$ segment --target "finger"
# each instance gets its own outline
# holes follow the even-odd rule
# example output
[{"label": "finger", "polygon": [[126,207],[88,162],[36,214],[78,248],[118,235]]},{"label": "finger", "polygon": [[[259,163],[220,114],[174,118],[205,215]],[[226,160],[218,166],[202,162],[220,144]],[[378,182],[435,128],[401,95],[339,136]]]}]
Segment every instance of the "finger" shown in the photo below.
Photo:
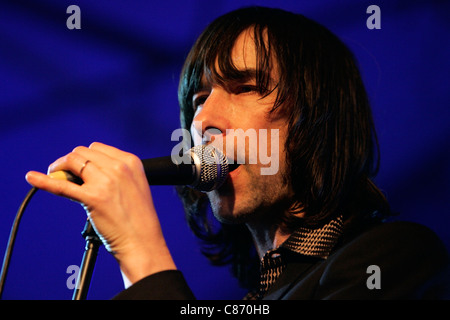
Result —
[{"label": "finger", "polygon": [[[50,174],[53,178],[58,177],[54,174],[63,171],[70,171],[74,175],[80,178],[84,181],[87,182],[90,178],[95,179],[100,179],[102,173],[100,170],[96,169],[96,165],[92,161],[80,154],[75,152],[72,152],[60,158],[51,164],[48,169],[48,174]],[[91,172],[88,175],[87,171]]]},{"label": "finger", "polygon": [[76,147],[73,152],[77,153],[86,158],[91,160],[106,176],[113,176],[125,178],[132,178],[139,182],[142,187],[146,187],[148,183],[145,177],[142,162],[138,157],[132,154],[104,144],[95,142],[91,144],[89,148],[83,147]]},{"label": "finger", "polygon": [[62,170],[66,170],[71,172],[76,175],[80,173],[81,169],[84,165],[84,164],[87,160],[86,158],[78,154],[71,152],[58,159],[49,165],[48,168],[47,173],[49,173]]},{"label": "finger", "polygon": [[[133,169],[122,159],[113,157],[98,150],[94,150],[89,148],[83,147],[76,147],[72,152],[76,154],[85,159],[89,159],[91,163],[95,165],[95,167],[105,175],[110,177],[119,173],[119,176],[125,175],[130,176],[134,175]],[[86,170],[85,176],[88,180],[90,177],[88,171],[93,173],[93,170]]]},{"label": "finger", "polygon": [[72,152],[77,155],[85,159],[89,159],[93,163],[101,170],[106,172],[110,172],[112,168],[116,166],[120,160],[114,157],[112,157],[107,154],[103,152],[82,146],[77,146]]},{"label": "finger", "polygon": [[48,173],[50,173],[63,170],[70,171],[74,174],[77,175],[82,171],[82,168],[84,168],[85,164],[88,159],[78,154],[72,152],[58,159],[51,164],[49,165],[47,174]]},{"label": "finger", "polygon": [[142,162],[138,157],[133,154],[105,144],[97,142],[93,142],[88,149],[100,152],[110,157],[115,159],[119,159],[125,163],[131,168],[136,169],[142,167]]},{"label": "finger", "polygon": [[128,153],[112,146],[107,145],[99,142],[94,142],[89,145],[89,149],[98,151],[108,155],[112,157],[113,158],[122,158],[125,154],[129,154]]},{"label": "finger", "polygon": [[49,192],[59,196],[63,196],[82,203],[85,197],[84,194],[83,189],[78,185],[68,181],[53,178],[45,174],[35,171],[31,171],[26,174],[26,179],[28,183],[35,187]]},{"label": "finger", "polygon": [[[105,170],[105,175],[112,175],[123,178],[128,180],[130,178],[140,186],[141,190],[148,190],[148,180],[147,180],[142,162],[140,158],[133,154],[105,144],[97,142],[93,142],[89,147],[89,149],[81,148],[78,150],[86,157],[90,157],[87,152],[98,157],[96,161],[105,161],[108,159],[112,159],[116,161],[108,161],[107,165],[111,165]],[[99,166],[98,162],[94,162]]]}]

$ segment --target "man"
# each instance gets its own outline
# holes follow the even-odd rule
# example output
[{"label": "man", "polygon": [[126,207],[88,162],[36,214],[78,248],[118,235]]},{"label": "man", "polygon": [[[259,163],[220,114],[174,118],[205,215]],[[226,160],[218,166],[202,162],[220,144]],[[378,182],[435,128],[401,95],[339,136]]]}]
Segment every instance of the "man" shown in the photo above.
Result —
[{"label": "man", "polygon": [[[445,248],[432,232],[421,226],[408,223],[382,223],[390,214],[388,202],[371,180],[377,170],[375,133],[366,93],[352,55],[343,43],[325,28],[302,16],[275,9],[253,7],[235,11],[218,18],[203,32],[190,52],[182,72],[179,91],[182,127],[190,130],[194,144],[208,143],[234,146],[225,153],[235,161],[243,153],[244,163],[229,175],[223,186],[206,194],[187,188],[179,188],[190,226],[205,243],[204,253],[216,264],[231,262],[236,277],[251,291],[246,299],[439,298],[445,288],[436,278],[446,269],[447,259]],[[50,165],[49,172],[67,170],[81,177],[85,183],[80,186],[33,172],[27,174],[28,182],[42,189],[71,198],[83,204],[104,244],[117,260],[128,288],[115,298],[122,299],[193,299],[193,295],[174,263],[163,237],[141,162],[136,156],[99,143],[93,143],[89,148],[79,147]],[[253,164],[248,160],[263,147],[278,151],[270,156],[279,164],[271,174],[261,174],[268,165],[260,160]],[[258,137],[257,144],[239,145],[235,129],[253,130]],[[214,233],[208,224],[206,199],[222,228]]]}]

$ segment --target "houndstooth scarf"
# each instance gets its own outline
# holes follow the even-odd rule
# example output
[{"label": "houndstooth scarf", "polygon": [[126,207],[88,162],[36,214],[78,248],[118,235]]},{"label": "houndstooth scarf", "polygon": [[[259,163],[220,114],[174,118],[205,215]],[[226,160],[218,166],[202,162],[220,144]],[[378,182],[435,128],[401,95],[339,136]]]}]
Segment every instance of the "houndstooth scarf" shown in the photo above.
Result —
[{"label": "houndstooth scarf", "polygon": [[288,239],[277,248],[267,252],[261,260],[260,267],[261,274],[260,279],[260,285],[259,292],[255,293],[251,293],[244,299],[260,299],[266,294],[269,288],[281,275],[287,264],[283,250],[287,250],[296,253],[307,256],[327,259],[333,248],[336,244],[343,230],[343,217],[340,216],[319,228],[313,228],[301,227],[294,232]]}]

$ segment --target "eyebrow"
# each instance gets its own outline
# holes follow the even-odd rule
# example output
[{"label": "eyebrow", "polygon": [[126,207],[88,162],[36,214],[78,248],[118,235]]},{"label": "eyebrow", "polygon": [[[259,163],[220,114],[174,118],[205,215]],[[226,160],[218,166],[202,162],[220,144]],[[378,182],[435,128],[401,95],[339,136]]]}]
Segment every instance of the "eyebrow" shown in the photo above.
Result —
[{"label": "eyebrow", "polygon": [[[225,75],[221,75],[215,72],[208,73],[212,76],[208,77],[204,75],[201,80],[199,88],[195,91],[198,92],[210,89],[211,83],[220,85],[221,86],[227,86],[227,84],[241,84],[249,82],[253,80],[257,81],[258,75],[263,79],[268,79],[268,84],[274,83],[274,80],[267,71],[258,72],[255,68],[251,68],[242,70],[237,69],[230,71],[228,71]],[[207,81],[209,77],[212,80]]]},{"label": "eyebrow", "polygon": [[238,70],[234,72],[233,71],[233,76],[230,80],[234,81],[243,82],[247,82],[251,80],[256,80],[257,76],[257,70],[255,69],[247,69],[243,70]]}]

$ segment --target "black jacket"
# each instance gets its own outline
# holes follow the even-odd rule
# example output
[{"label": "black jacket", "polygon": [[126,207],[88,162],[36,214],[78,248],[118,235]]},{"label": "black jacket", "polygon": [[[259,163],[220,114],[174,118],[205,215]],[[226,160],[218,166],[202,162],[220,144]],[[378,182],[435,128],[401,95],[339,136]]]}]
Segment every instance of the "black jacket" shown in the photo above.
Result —
[{"label": "black jacket", "polygon": [[[338,246],[326,260],[312,258],[298,259],[289,263],[281,276],[269,289],[264,299],[369,299],[450,299],[448,260],[447,250],[438,237],[430,230],[422,225],[405,222],[394,222],[379,225]],[[172,270],[150,275],[117,295],[114,299],[195,299],[180,271]]]}]

